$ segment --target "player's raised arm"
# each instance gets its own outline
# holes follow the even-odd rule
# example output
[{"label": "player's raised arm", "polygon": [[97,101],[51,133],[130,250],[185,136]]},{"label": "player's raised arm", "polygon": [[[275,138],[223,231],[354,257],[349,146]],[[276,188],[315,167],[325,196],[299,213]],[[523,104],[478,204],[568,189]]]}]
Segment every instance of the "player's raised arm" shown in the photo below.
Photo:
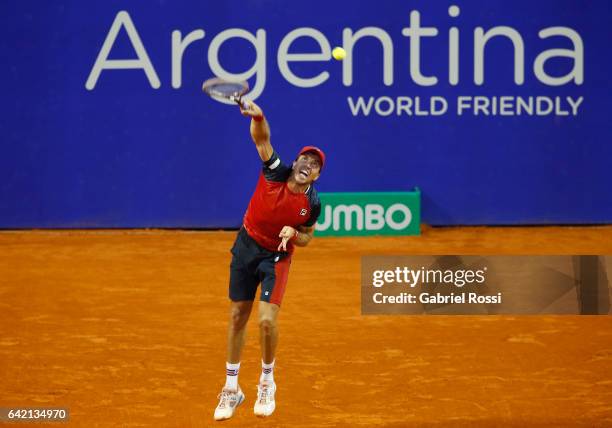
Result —
[{"label": "player's raised arm", "polygon": [[250,132],[260,157],[263,162],[265,162],[269,160],[273,154],[273,149],[270,140],[270,131],[269,126],[261,108],[252,101],[248,100],[246,102],[250,108],[246,109],[240,107],[241,113],[245,116],[251,117]]}]

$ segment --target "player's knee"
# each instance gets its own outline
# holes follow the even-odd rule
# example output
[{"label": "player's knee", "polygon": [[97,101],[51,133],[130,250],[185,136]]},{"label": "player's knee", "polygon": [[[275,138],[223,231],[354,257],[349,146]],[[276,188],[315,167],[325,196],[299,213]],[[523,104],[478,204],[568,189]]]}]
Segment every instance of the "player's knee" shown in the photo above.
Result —
[{"label": "player's knee", "polygon": [[271,334],[274,329],[276,328],[276,322],[272,317],[266,316],[262,316],[259,320],[259,326],[263,333],[267,335]]},{"label": "player's knee", "polygon": [[238,330],[243,329],[246,324],[248,320],[250,312],[244,308],[240,307],[233,307],[231,313],[231,325],[233,329]]}]

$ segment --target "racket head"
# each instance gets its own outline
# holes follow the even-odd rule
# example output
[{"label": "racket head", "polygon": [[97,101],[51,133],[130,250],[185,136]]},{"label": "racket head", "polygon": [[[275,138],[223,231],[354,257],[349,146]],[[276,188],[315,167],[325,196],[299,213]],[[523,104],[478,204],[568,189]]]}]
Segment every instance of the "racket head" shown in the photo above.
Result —
[{"label": "racket head", "polygon": [[203,83],[202,88],[203,91],[212,98],[218,101],[228,104],[238,103],[242,105],[241,97],[249,91],[249,84],[245,81],[231,81],[216,77],[207,80]]}]

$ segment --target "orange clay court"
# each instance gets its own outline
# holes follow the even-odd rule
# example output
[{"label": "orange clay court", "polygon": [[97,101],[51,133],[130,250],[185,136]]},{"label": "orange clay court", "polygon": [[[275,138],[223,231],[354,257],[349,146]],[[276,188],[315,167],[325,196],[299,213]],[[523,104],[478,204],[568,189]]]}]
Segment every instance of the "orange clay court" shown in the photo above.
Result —
[{"label": "orange clay court", "polygon": [[2,406],[69,407],[71,426],[175,427],[196,426],[294,426],[492,427],[496,426],[597,427],[612,426],[612,318],[608,316],[361,316],[360,311],[360,256],[371,254],[612,254],[612,226],[592,227],[490,228],[425,228],[421,237],[387,238],[319,238],[295,255],[281,315],[276,377],[278,385],[276,413],[267,419],[258,419],[251,414],[260,368],[256,323],[251,320],[239,380],[247,398],[232,420],[214,423],[212,416],[224,378],[228,300],[229,251],[236,232],[124,231],[37,231],[0,233],[0,401]]}]

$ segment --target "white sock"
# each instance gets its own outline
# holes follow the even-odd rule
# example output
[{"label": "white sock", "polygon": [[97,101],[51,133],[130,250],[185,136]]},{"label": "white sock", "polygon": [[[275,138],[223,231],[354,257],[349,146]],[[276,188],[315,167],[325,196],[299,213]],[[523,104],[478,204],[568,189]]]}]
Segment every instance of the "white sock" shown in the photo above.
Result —
[{"label": "white sock", "polygon": [[226,382],[225,387],[226,389],[237,390],[238,388],[238,375],[240,366],[240,362],[233,364],[226,361]]},{"label": "white sock", "polygon": [[274,367],[275,360],[273,360],[273,362],[269,364],[264,363],[262,359],[262,372],[260,378],[260,383],[263,382],[273,383],[274,381],[273,371]]}]

